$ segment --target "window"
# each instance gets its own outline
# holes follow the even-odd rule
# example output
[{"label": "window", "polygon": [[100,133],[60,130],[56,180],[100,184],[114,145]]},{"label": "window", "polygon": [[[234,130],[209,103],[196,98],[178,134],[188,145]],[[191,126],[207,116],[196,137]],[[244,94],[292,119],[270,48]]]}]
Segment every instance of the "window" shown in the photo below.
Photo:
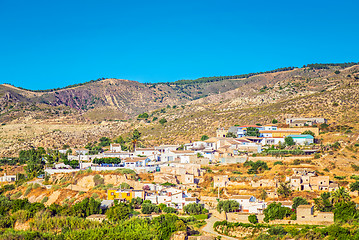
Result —
[{"label": "window", "polygon": [[114,192],[111,192],[112,197],[114,194]]},{"label": "window", "polygon": [[130,196],[130,193],[127,193],[127,196]]}]

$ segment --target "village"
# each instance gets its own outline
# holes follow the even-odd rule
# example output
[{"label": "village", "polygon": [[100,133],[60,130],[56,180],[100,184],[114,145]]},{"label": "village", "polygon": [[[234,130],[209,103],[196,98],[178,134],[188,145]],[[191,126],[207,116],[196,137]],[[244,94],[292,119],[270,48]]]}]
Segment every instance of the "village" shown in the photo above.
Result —
[{"label": "village", "polygon": [[[233,126],[228,129],[218,128],[214,137],[203,136],[201,140],[180,145],[162,145],[149,148],[136,147],[133,151],[122,151],[121,144],[111,143],[108,150],[95,154],[90,154],[89,149],[74,149],[72,155],[68,155],[68,161],[78,161],[79,166],[74,168],[62,162],[54,164],[44,170],[45,174],[37,177],[42,184],[47,175],[47,182],[57,182],[61,177],[85,171],[95,172],[94,183],[90,184],[83,180],[70,183],[67,189],[84,192],[96,187],[96,177],[104,186],[107,182],[106,194],[102,196],[101,208],[107,209],[120,202],[128,203],[136,201],[146,202],[159,206],[163,206],[181,212],[189,205],[200,205],[205,209],[209,210],[210,218],[238,222],[248,222],[250,217],[255,215],[258,222],[265,222],[265,212],[268,206],[279,206],[297,210],[294,218],[277,220],[272,223],[291,224],[295,223],[306,224],[334,224],[334,213],[317,211],[312,200],[301,197],[313,193],[319,194],[338,190],[339,186],[332,178],[316,171],[310,163],[312,159],[320,157],[320,150],[319,126],[328,122],[323,118],[290,118],[281,127],[277,124]],[[265,178],[262,173],[271,168],[275,169],[289,163],[293,165],[287,169],[285,175],[278,174],[269,178]],[[143,179],[132,178],[127,175],[119,177],[108,173],[118,171],[130,171],[137,176],[148,176]],[[11,182],[16,181],[16,175],[5,175],[0,178],[0,182]],[[237,166],[246,167],[250,166],[247,174],[228,170]],[[87,218],[103,221],[106,215],[94,215]],[[288,200],[288,196],[295,192],[298,199]],[[156,216],[156,212],[149,211],[144,216]],[[227,208],[222,211],[222,205],[227,204],[232,206]],[[64,154],[69,150],[58,150]],[[42,185],[49,189],[52,185]],[[234,172],[239,177],[233,177]]]}]

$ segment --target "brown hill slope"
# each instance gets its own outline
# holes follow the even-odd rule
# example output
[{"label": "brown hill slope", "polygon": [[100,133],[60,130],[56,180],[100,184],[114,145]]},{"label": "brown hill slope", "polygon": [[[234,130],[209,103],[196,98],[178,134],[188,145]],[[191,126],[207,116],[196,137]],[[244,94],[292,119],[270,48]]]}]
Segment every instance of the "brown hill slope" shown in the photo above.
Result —
[{"label": "brown hill slope", "polygon": [[[6,94],[2,94],[3,104],[1,120],[7,119],[6,125],[0,127],[0,155],[15,154],[19,149],[31,146],[41,146],[53,148],[58,148],[65,144],[80,147],[103,136],[114,137],[127,133],[135,128],[139,128],[147,145],[163,143],[181,143],[191,140],[199,139],[202,134],[213,135],[217,126],[228,127],[235,124],[260,123],[268,123],[274,118],[283,122],[284,118],[289,115],[298,116],[322,116],[328,118],[331,122],[348,123],[358,121],[359,79],[359,65],[347,68],[331,67],[320,69],[302,68],[283,72],[257,75],[244,79],[240,79],[182,85],[166,84],[147,85],[124,80],[110,79],[56,92],[34,93],[21,93],[25,90],[7,88],[4,92],[0,87],[0,93],[9,92],[11,101],[6,100]],[[147,120],[113,121],[109,119],[119,119],[119,115],[130,116],[147,111],[152,116]],[[77,109],[89,99],[96,97],[95,102],[86,109]],[[198,89],[204,94],[209,96],[195,100],[189,100],[198,97]],[[92,120],[101,117],[108,120],[99,123]],[[162,125],[157,121],[164,117],[168,122]],[[227,91],[215,94],[220,89],[227,89]],[[46,103],[38,100],[46,98]],[[186,90],[188,94],[182,93]],[[157,120],[152,121],[156,116]]]}]

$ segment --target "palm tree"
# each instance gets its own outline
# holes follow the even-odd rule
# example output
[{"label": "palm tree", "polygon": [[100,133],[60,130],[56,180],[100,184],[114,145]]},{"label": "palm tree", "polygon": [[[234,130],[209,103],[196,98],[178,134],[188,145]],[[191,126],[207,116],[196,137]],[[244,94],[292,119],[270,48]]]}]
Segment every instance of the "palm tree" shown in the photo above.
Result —
[{"label": "palm tree", "polygon": [[136,146],[141,136],[141,133],[136,129],[135,129],[132,134],[132,137],[130,139],[131,142],[133,147],[133,151],[137,150],[136,149]]},{"label": "palm tree", "polygon": [[136,150],[137,139],[133,139],[135,138],[131,139],[131,143],[132,145],[133,151],[137,151]]},{"label": "palm tree", "polygon": [[347,190],[343,187],[339,187],[336,191],[332,193],[331,197],[333,204],[334,204],[342,202],[346,202],[350,201],[351,198]]}]

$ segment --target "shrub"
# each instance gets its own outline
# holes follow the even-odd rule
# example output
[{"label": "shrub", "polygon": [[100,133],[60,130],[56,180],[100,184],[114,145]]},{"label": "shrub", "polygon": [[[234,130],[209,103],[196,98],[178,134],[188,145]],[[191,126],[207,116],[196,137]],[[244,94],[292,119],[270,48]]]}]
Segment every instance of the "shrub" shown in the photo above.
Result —
[{"label": "shrub", "polygon": [[233,212],[239,209],[239,203],[237,201],[233,200],[220,200],[217,206],[217,210],[220,214],[223,211],[227,213],[229,212]]},{"label": "shrub", "polygon": [[248,221],[253,224],[254,224],[258,223],[258,219],[256,215],[252,214],[254,215],[249,215],[248,217]]},{"label": "shrub", "polygon": [[194,215],[194,217],[198,220],[203,220],[208,219],[208,214],[200,214],[198,215]]},{"label": "shrub", "polygon": [[283,162],[281,161],[276,161],[275,163],[274,161],[274,166],[277,165],[283,165]]},{"label": "shrub", "polygon": [[23,223],[27,221],[27,220],[31,218],[31,213],[27,210],[19,210],[13,214],[14,218],[21,223]]},{"label": "shrub", "polygon": [[27,196],[31,191],[32,190],[32,186],[29,186],[26,190],[24,194],[24,196]]},{"label": "shrub", "polygon": [[287,233],[282,226],[273,226],[268,229],[268,234],[273,235],[285,235]]},{"label": "shrub", "polygon": [[351,166],[355,171],[359,171],[359,166],[354,164],[351,165]]},{"label": "shrub", "polygon": [[46,195],[42,200],[41,202],[42,204],[48,201],[48,197]]},{"label": "shrub", "polygon": [[208,213],[208,210],[204,208],[201,204],[193,203],[189,204],[188,204],[183,207],[183,211],[188,214],[195,215],[201,214],[204,213]]},{"label": "shrub", "polygon": [[16,192],[15,194],[11,195],[11,199],[19,199],[17,198],[21,197],[22,194],[21,191]]},{"label": "shrub", "polygon": [[314,155],[314,159],[319,159],[321,156],[321,154],[319,153],[315,153]]},{"label": "shrub", "polygon": [[100,175],[96,174],[93,178],[93,180],[95,184],[95,186],[99,185],[104,184],[104,180]]},{"label": "shrub", "polygon": [[159,120],[159,123],[163,125],[163,124],[167,123],[167,120],[164,118],[163,118]]},{"label": "shrub", "polygon": [[169,207],[164,207],[162,210],[163,212],[168,213],[177,213],[177,210],[175,208]]}]

